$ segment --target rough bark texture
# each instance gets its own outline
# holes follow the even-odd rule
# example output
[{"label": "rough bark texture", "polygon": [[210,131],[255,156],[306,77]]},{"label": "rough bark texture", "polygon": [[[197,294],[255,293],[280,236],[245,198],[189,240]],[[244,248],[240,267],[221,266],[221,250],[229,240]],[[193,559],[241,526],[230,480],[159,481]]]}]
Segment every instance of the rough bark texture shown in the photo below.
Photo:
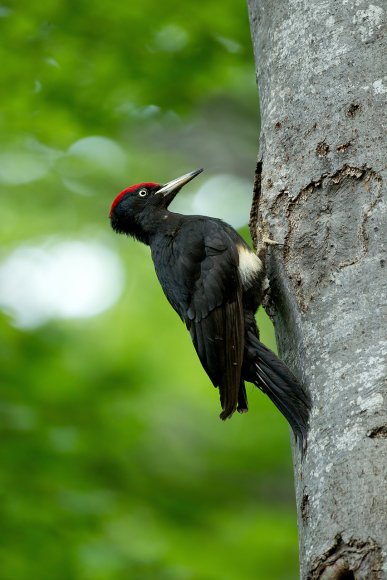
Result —
[{"label": "rough bark texture", "polygon": [[272,309],[281,355],[310,390],[314,404],[311,419],[307,453],[302,461],[294,448],[296,490],[299,523],[301,578],[310,580],[325,579],[387,579],[387,390],[384,378],[386,345],[383,341],[386,331],[383,308],[386,303],[386,275],[383,245],[387,238],[384,187],[385,180],[386,142],[383,132],[387,96],[386,61],[386,4],[375,0],[375,4],[356,0],[248,0],[261,104],[262,125],[251,223],[253,238],[259,241],[259,223],[264,223],[270,237],[284,243],[284,247],[270,249],[267,265],[273,302]]}]

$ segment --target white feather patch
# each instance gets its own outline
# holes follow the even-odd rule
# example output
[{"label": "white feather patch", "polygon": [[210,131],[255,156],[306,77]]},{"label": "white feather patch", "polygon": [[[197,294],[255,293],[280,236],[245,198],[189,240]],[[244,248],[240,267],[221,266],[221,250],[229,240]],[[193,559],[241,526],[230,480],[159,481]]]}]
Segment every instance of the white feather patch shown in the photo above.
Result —
[{"label": "white feather patch", "polygon": [[243,285],[248,285],[258,273],[262,270],[263,266],[262,262],[258,256],[249,249],[241,245],[238,245],[239,261],[239,270],[241,277]]}]

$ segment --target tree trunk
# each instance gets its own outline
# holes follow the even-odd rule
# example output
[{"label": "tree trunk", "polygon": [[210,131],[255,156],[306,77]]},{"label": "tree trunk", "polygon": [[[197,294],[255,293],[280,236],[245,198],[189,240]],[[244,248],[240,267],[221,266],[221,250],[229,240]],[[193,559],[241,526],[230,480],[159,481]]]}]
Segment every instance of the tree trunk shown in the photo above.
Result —
[{"label": "tree trunk", "polygon": [[307,451],[302,461],[297,449],[293,447],[300,542],[301,579],[387,579],[387,390],[384,382],[383,337],[382,308],[386,302],[383,242],[386,238],[386,214],[382,191],[387,154],[382,125],[387,89],[383,73],[386,56],[385,13],[381,5],[355,0],[248,0],[261,105],[262,126],[251,223],[253,239],[259,239],[260,228],[284,246],[271,248],[267,261],[275,326],[281,356],[310,390],[313,401]]}]

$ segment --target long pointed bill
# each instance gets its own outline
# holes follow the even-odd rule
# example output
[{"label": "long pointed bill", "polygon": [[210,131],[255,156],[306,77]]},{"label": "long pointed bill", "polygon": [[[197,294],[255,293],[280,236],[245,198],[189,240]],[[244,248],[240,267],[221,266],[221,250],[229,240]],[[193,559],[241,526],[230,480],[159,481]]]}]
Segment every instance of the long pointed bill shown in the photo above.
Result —
[{"label": "long pointed bill", "polygon": [[169,182],[163,186],[157,192],[157,194],[162,194],[168,203],[169,204],[173,200],[175,196],[182,187],[202,172],[204,168],[200,168],[202,169],[195,170]]}]

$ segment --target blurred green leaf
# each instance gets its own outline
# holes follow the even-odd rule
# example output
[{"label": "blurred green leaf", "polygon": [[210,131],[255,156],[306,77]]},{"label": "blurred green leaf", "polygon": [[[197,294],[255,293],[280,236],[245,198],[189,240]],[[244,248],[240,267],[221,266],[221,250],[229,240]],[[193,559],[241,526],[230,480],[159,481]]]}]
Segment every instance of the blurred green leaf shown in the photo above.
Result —
[{"label": "blurred green leaf", "polygon": [[[225,423],[219,421],[219,398],[195,355],[188,333],[168,304],[156,280],[148,249],[109,231],[108,214],[112,199],[125,185],[146,180],[164,182],[204,164],[207,172],[176,200],[189,212],[198,202],[197,191],[217,176],[230,176],[235,184],[228,205],[220,184],[213,195],[219,205],[232,219],[234,201],[241,208],[247,191],[239,192],[240,184],[252,183],[256,155],[259,117],[246,8],[230,0],[200,4],[148,0],[110,5],[99,0],[29,2],[21,0],[0,7],[2,109],[0,113],[1,267],[17,248],[36,248],[46,260],[50,247],[77,240],[102,243],[116,256],[125,277],[124,289],[114,306],[93,317],[58,319],[52,314],[39,324],[16,327],[12,311],[4,305],[0,321],[0,398],[1,580],[124,580],[131,579],[204,580],[293,579],[297,577],[297,541],[288,428],[283,418],[257,389],[249,385],[250,412]],[[262,311],[258,316],[263,342],[275,348],[273,327]],[[24,294],[32,293],[31,279],[19,278]]]}]

